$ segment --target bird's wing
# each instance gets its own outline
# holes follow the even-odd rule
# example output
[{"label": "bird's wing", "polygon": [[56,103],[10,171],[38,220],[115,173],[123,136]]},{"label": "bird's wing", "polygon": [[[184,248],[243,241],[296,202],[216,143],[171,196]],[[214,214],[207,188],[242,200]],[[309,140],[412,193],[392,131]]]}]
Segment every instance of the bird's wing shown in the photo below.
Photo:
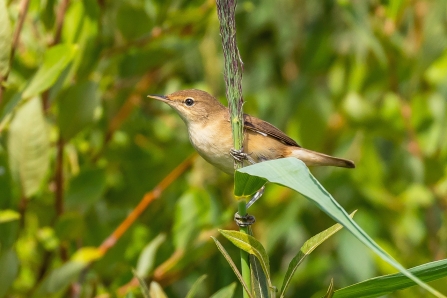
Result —
[{"label": "bird's wing", "polygon": [[287,145],[301,147],[301,146],[279,129],[267,122],[252,116],[244,114],[244,126],[245,128],[263,135],[272,137],[278,140]]}]

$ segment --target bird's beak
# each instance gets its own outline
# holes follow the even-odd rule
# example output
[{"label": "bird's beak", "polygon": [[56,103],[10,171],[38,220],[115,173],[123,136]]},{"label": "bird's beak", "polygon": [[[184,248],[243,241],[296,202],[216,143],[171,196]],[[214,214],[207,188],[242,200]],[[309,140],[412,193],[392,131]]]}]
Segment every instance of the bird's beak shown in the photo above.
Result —
[{"label": "bird's beak", "polygon": [[165,102],[169,102],[170,101],[168,97],[163,95],[148,95],[147,97],[155,99],[161,101]]}]

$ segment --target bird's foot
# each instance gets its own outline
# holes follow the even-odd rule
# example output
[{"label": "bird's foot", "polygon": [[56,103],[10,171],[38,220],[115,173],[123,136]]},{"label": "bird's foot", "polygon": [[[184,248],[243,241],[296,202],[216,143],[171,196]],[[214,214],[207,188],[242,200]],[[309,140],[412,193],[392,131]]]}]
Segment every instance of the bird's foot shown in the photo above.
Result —
[{"label": "bird's foot", "polygon": [[234,216],[234,219],[238,226],[241,227],[247,227],[255,223],[255,217],[251,215],[247,214],[245,216],[241,216],[240,214],[236,212]]},{"label": "bird's foot", "polygon": [[230,154],[233,158],[234,159],[239,162],[242,162],[246,160],[251,164],[253,164],[256,162],[250,156],[248,153],[244,153],[243,150],[243,148],[239,150],[237,150],[233,148],[230,149]]},{"label": "bird's foot", "polygon": [[265,185],[257,191],[246,205],[246,209],[247,209],[252,205],[259,199],[260,199],[263,194],[265,189]]}]

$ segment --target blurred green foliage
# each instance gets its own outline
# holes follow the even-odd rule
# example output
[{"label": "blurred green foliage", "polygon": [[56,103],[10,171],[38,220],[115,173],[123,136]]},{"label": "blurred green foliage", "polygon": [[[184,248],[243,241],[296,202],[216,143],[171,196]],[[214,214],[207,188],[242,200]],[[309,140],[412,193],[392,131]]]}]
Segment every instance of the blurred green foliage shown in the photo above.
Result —
[{"label": "blurred green foliage", "polygon": [[[10,70],[8,66],[10,40],[0,38],[0,75],[10,72],[3,86],[0,121],[0,296],[14,297],[79,295],[83,296],[141,294],[132,268],[145,268],[147,274],[137,273],[154,281],[149,290],[161,285],[169,297],[184,297],[201,275],[207,274],[196,293],[196,297],[208,297],[237,280],[209,236],[217,236],[217,228],[233,228],[232,216],[236,209],[232,194],[233,180],[198,158],[187,172],[172,183],[104,256],[94,256],[86,248],[100,246],[144,196],[192,152],[184,125],[176,113],[159,103],[145,99],[147,94],[164,94],[187,88],[205,89],[224,100],[223,62],[215,3],[209,0],[47,1],[30,0]],[[444,0],[397,1],[305,1],[285,0],[240,1],[237,11],[238,44],[244,64],[244,110],[277,125],[306,148],[353,159],[357,166],[356,170],[317,168],[312,170],[322,184],[348,211],[359,209],[355,219],[377,242],[407,268],[447,257],[447,12]],[[285,188],[269,185],[263,197],[249,210],[258,220],[253,227],[255,236],[267,248],[274,285],[280,284],[290,261],[306,239],[332,225],[333,221],[300,196]],[[332,277],[336,289],[370,277],[394,272],[349,234],[343,230],[312,253],[293,277],[288,294],[302,297],[323,296]],[[17,28],[22,1],[0,0],[1,37]],[[424,293],[416,287],[397,293],[393,297],[424,297]],[[447,292],[445,279],[431,284],[443,293]],[[221,239],[231,255],[237,258],[238,250]],[[77,261],[97,259],[86,270]],[[9,19],[5,16],[3,6],[7,7]],[[238,284],[235,297],[242,292]]]}]

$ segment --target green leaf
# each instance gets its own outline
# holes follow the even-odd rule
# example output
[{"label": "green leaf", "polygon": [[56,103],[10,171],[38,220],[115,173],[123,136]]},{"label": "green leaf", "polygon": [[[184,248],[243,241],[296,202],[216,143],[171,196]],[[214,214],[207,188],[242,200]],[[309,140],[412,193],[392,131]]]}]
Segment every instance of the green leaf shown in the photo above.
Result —
[{"label": "green leaf", "polygon": [[0,119],[0,132],[2,132],[7,125],[11,120],[12,116],[12,113],[17,107],[21,101],[21,94],[17,93],[12,96],[12,97],[6,104],[4,107],[1,112]]},{"label": "green leaf", "polygon": [[195,297],[196,294],[199,289],[200,286],[205,279],[206,279],[207,275],[202,275],[195,281],[191,288],[188,292],[186,296],[186,298],[191,298]]},{"label": "green leaf", "polygon": [[47,297],[50,295],[62,292],[72,283],[77,279],[82,270],[86,268],[88,265],[87,263],[75,261],[70,261],[55,269],[48,274],[41,283],[36,291],[33,295],[33,297]]},{"label": "green leaf", "polygon": [[166,239],[166,234],[160,234],[152,240],[143,250],[140,255],[137,263],[136,274],[142,277],[147,277],[154,266],[154,262],[157,250],[160,246]]},{"label": "green leaf", "polygon": [[23,93],[22,97],[26,99],[33,97],[48,89],[54,84],[65,68],[72,60],[78,48],[74,45],[64,44],[60,44],[49,49],[45,54],[44,59],[42,65],[37,72],[33,77]]},{"label": "green leaf", "polygon": [[239,231],[225,230],[220,230],[219,228],[219,232],[236,246],[241,249],[257,257],[266,276],[269,287],[271,288],[270,270],[269,259],[267,254],[264,248],[260,242],[253,237],[249,235]]},{"label": "green leaf", "polygon": [[241,274],[238,270],[237,267],[225,249],[217,239],[213,237],[211,237],[214,241],[219,250],[225,258],[234,272],[236,276],[245,290],[246,294],[247,292],[250,298],[253,298],[253,296],[251,292],[250,292],[246,283],[245,283]]},{"label": "green leaf", "polygon": [[10,62],[10,56],[12,44],[12,34],[11,23],[9,17],[8,10],[6,4],[6,0],[0,0],[0,77],[4,76],[9,72]]},{"label": "green leaf", "polygon": [[269,296],[269,291],[268,282],[261,265],[259,261],[255,256],[250,254],[249,256],[250,260],[250,267],[251,287],[255,297],[258,298],[268,298]]},{"label": "green leaf", "polygon": [[222,288],[212,295],[210,298],[231,298],[235,295],[234,294],[236,287],[237,284],[234,282],[230,284],[229,285]]},{"label": "green leaf", "polygon": [[82,170],[79,174],[71,179],[65,195],[67,208],[71,210],[79,210],[84,212],[100,198],[106,188],[106,177],[105,170],[100,168],[87,168]]},{"label": "green leaf", "polygon": [[319,207],[323,211],[336,221],[340,223],[356,237],[385,261],[437,297],[446,297],[437,291],[411,274],[401,265],[390,256],[351,219],[346,211],[333,198],[310,172],[303,162],[294,157],[267,161],[239,169],[235,176],[236,179],[241,179],[243,175],[250,175],[260,177],[260,178],[292,189],[300,193]]},{"label": "green leaf", "polygon": [[18,274],[19,268],[19,261],[16,253],[13,248],[9,249],[1,252],[0,257],[0,297],[4,297],[8,291],[8,290],[16,278]]},{"label": "green leaf", "polygon": [[[152,297],[150,293],[150,291],[147,286],[142,277],[141,278],[135,270],[132,270],[133,273],[135,278],[137,278],[138,282],[139,282],[140,288],[144,298],[147,298]],[[155,296],[158,297],[163,297],[161,296]],[[160,286],[160,289],[162,292],[161,288]]]},{"label": "green leaf", "polygon": [[[364,297],[378,297],[394,291],[404,289],[415,285],[416,283],[401,273],[394,274],[377,277],[370,279],[361,282],[335,291],[333,298]],[[447,259],[443,260],[427,263],[407,270],[424,282],[428,282],[447,276]]]},{"label": "green leaf", "polygon": [[266,181],[253,176],[247,175],[243,175],[245,176],[241,176],[237,177],[240,179],[235,179],[234,191],[234,195],[238,198],[242,199],[250,196],[257,192],[261,187],[265,185]]},{"label": "green leaf", "polygon": [[332,298],[334,294],[334,286],[333,279],[331,279],[330,284],[326,293],[324,297],[323,295],[323,298]]},{"label": "green leaf", "polygon": [[25,103],[16,113],[10,125],[8,136],[8,151],[10,167],[13,177],[20,183],[24,196],[28,198],[37,192],[44,179],[49,167],[49,154],[50,147],[47,127],[44,116],[41,103],[38,97],[36,97]]},{"label": "green leaf", "polygon": [[[342,229],[343,226],[340,224],[336,224],[331,227],[321,232],[307,240],[301,248],[297,255],[295,256],[289,264],[288,269],[284,278],[280,293],[280,298],[285,296],[286,291],[294,274],[299,266],[306,257],[321,244],[337,232]],[[354,211],[350,216],[352,217],[355,213]]]},{"label": "green leaf", "polygon": [[0,210],[0,223],[2,223],[17,220],[20,218],[20,213],[14,210],[7,209],[5,210]]},{"label": "green leaf", "polygon": [[[168,298],[168,297],[165,293],[162,288],[157,282],[153,281],[150,283],[149,296],[149,297],[154,298]],[[144,293],[143,292],[144,297],[147,298],[146,294]],[[137,277],[139,280],[139,281],[142,279]],[[145,286],[145,284],[143,281],[143,285]],[[141,282],[140,281],[140,286],[141,286]]]},{"label": "green leaf", "polygon": [[178,248],[184,249],[193,243],[203,226],[210,223],[211,219],[211,211],[212,209],[210,203],[209,195],[203,191],[199,191],[195,189],[192,189],[181,196],[177,202],[175,208],[175,213],[173,231],[174,243],[177,249]]},{"label": "green leaf", "polygon": [[89,124],[93,123],[94,119],[94,113],[100,102],[98,91],[98,87],[96,83],[89,81],[78,84],[69,87],[60,93],[58,103],[58,124],[63,138],[67,141],[74,136]]}]

